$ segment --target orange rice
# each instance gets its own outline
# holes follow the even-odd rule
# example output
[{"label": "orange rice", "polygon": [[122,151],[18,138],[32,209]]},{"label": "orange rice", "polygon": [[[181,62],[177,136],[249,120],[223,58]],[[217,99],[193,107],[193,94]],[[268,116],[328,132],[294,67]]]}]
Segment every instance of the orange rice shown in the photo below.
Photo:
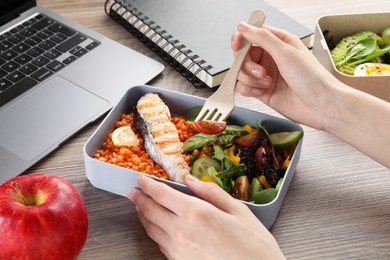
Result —
[{"label": "orange rice", "polygon": [[[133,111],[129,114],[122,114],[120,120],[116,122],[115,129],[120,127],[129,125],[137,136],[140,142],[138,146],[115,146],[111,140],[112,132],[109,135],[107,141],[103,143],[103,147],[94,154],[94,158],[102,161],[143,173],[153,175],[160,178],[168,179],[168,176],[165,170],[158,164],[154,162],[144,148],[144,140],[141,134],[135,126],[135,115]],[[180,140],[182,143],[197,132],[191,123],[185,120],[185,117],[179,117],[175,116],[170,119],[175,125],[179,135]],[[189,156],[183,152],[183,157],[189,164]]]}]

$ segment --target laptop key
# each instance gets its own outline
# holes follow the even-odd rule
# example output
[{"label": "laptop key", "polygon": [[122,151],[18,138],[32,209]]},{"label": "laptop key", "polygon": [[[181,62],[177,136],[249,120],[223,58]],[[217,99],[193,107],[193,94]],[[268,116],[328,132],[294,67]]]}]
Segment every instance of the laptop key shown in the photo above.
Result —
[{"label": "laptop key", "polygon": [[76,60],[77,58],[74,56],[70,56],[65,59],[63,61],[64,64],[69,64]]},{"label": "laptop key", "polygon": [[0,43],[0,51],[5,51],[13,46],[14,45],[10,42],[6,40],[1,42]]},{"label": "laptop key", "polygon": [[0,94],[2,90],[3,91],[13,85],[12,82],[11,82],[8,80],[4,78],[0,79]]},{"label": "laptop key", "polygon": [[15,34],[8,38],[8,40],[15,44],[19,43],[20,42],[25,40],[26,38],[26,37],[20,34]]},{"label": "laptop key", "polygon": [[64,67],[66,66],[62,63],[56,60],[53,60],[53,61],[49,63],[46,67],[55,72],[58,71]]},{"label": "laptop key", "polygon": [[73,48],[79,44],[87,39],[86,37],[80,34],[77,34],[75,35],[59,45],[55,48],[62,52],[66,52]]},{"label": "laptop key", "polygon": [[57,34],[51,37],[50,39],[58,44],[59,43],[60,43],[66,40],[68,37],[61,33],[57,33]]},{"label": "laptop key", "polygon": [[42,67],[51,61],[43,56],[41,56],[37,58],[32,61],[33,64],[39,67]]},{"label": "laptop key", "polygon": [[45,51],[38,47],[35,47],[33,48],[28,51],[27,50],[27,54],[28,54],[33,57],[36,57],[44,53]]},{"label": "laptop key", "polygon": [[[0,93],[0,106],[6,103],[15,97],[29,89],[36,85],[37,83],[38,82],[33,79],[28,77],[25,77],[11,87],[9,87],[4,91]],[[0,81],[0,87],[5,81],[6,80],[1,80],[3,81]]]},{"label": "laptop key", "polygon": [[19,32],[20,31],[25,28],[24,25],[19,25],[10,30],[11,32],[15,34]]},{"label": "laptop key", "polygon": [[0,35],[0,41],[2,41],[8,38],[8,37],[12,35],[13,34],[9,31],[6,32]]},{"label": "laptop key", "polygon": [[86,49],[82,48],[72,54],[76,55],[74,56],[80,57],[88,52]]},{"label": "laptop key", "polygon": [[13,72],[6,77],[9,80],[15,83],[19,81],[26,76],[22,73],[18,71],[15,71]]},{"label": "laptop key", "polygon": [[8,60],[10,60],[18,56],[18,52],[17,54],[16,52],[12,50],[8,50],[4,52],[0,55],[0,56],[5,59]]},{"label": "laptop key", "polygon": [[54,44],[54,42],[50,40],[47,40],[43,42],[38,45],[40,47],[45,50],[48,50],[53,48],[56,44],[55,42]]},{"label": "laptop key", "polygon": [[95,41],[91,43],[84,47],[88,50],[91,50],[98,46],[99,44],[99,43]]},{"label": "laptop key", "polygon": [[54,24],[48,27],[48,29],[54,32],[59,32],[64,34],[68,36],[73,36],[76,32],[69,28],[60,24],[56,23],[54,23]]},{"label": "laptop key", "polygon": [[34,18],[32,18],[28,20],[23,23],[23,25],[28,26],[32,25],[34,23],[38,21]]},{"label": "laptop key", "polygon": [[13,61],[9,61],[9,62],[2,66],[2,69],[6,70],[8,72],[12,72],[18,68],[19,66],[20,68],[20,65]]},{"label": "laptop key", "polygon": [[73,54],[80,50],[81,49],[83,48],[81,46],[77,46],[75,47],[71,50],[69,51],[72,55]]},{"label": "laptop key", "polygon": [[42,68],[40,69],[32,74],[31,73],[31,77],[39,81],[42,81],[47,78],[53,74],[54,73],[49,70],[45,68]]},{"label": "laptop key", "polygon": [[36,32],[37,34],[37,30],[36,30],[32,28],[28,27],[26,28],[20,32],[20,33],[26,37],[30,37],[34,35]]},{"label": "laptop key", "polygon": [[28,44],[21,42],[23,43],[21,43],[14,47],[12,49],[17,52],[22,53],[26,51],[31,48]]},{"label": "laptop key", "polygon": [[16,58],[13,60],[22,65],[27,63],[28,62],[32,60],[32,57],[28,55],[23,53],[23,54],[20,55]]},{"label": "laptop key", "polygon": [[31,46],[35,46],[39,44],[39,43],[43,41],[42,39],[36,36],[33,36],[31,37],[24,42],[28,44]]},{"label": "laptop key", "polygon": [[36,34],[37,36],[45,40],[46,39],[52,36],[54,33],[48,30],[43,30]]},{"label": "laptop key", "polygon": [[[53,24],[55,22],[47,18],[45,18],[38,21],[38,22],[32,25],[33,28],[39,30],[41,30]],[[38,19],[37,16],[36,18]]]},{"label": "laptop key", "polygon": [[1,69],[0,70],[0,78],[2,78],[8,74],[5,70]]},{"label": "laptop key", "polygon": [[38,69],[38,67],[30,63],[27,64],[23,66],[18,70],[22,71],[24,74],[28,75],[34,72]]},{"label": "laptop key", "polygon": [[42,20],[40,19],[44,18],[44,16],[40,14],[36,15],[34,18],[37,20]]},{"label": "laptop key", "polygon": [[62,53],[54,49],[50,50],[45,53],[44,52],[44,56],[52,60],[53,60],[60,56]]}]

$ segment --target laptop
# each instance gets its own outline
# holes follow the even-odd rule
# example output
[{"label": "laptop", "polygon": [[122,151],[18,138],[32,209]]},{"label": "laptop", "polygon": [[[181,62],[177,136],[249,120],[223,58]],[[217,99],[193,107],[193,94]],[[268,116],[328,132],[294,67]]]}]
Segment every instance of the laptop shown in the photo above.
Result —
[{"label": "laptop", "polygon": [[0,0],[0,184],[13,177],[25,172],[30,167],[52,151],[83,127],[97,119],[110,110],[130,86],[145,84],[163,71],[164,65],[135,51],[37,5],[35,0]]}]

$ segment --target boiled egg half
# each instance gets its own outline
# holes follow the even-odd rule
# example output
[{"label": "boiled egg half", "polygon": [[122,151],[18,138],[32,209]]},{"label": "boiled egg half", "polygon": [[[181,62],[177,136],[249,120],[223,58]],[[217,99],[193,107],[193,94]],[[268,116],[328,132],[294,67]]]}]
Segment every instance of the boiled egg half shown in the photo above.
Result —
[{"label": "boiled egg half", "polygon": [[354,76],[373,76],[390,75],[390,66],[389,64],[379,63],[364,63],[357,66],[354,71]]}]

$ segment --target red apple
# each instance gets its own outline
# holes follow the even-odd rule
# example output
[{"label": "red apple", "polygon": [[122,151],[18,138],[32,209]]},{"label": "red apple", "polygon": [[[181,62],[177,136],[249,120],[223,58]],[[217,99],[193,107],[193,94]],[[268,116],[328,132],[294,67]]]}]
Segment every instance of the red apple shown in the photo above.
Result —
[{"label": "red apple", "polygon": [[69,182],[59,177],[45,174],[32,174],[15,177],[3,184],[0,188],[0,259],[75,259],[85,244],[88,228],[88,217],[85,205],[82,197],[78,190]]}]

